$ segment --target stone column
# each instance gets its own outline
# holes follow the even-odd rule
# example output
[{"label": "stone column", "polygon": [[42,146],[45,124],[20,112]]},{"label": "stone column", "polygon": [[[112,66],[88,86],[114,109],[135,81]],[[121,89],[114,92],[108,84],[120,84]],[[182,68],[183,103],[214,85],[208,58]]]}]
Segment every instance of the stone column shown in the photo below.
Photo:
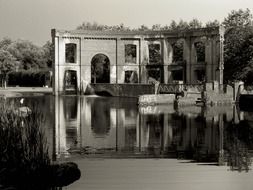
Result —
[{"label": "stone column", "polygon": [[116,77],[115,81],[116,85],[118,82],[118,78],[119,78],[118,74],[119,68],[118,69],[119,65],[118,63],[119,61],[119,55],[120,53],[119,48],[120,50],[119,44],[119,40],[121,39],[117,38],[116,41],[116,64],[115,62],[116,66]]},{"label": "stone column", "polygon": [[189,54],[191,54],[190,61],[191,59],[190,65],[191,69],[190,70],[190,75],[191,75],[190,79],[190,83],[196,83],[197,81],[196,82],[196,77],[194,71],[195,73],[195,69],[197,62],[197,54],[196,52],[194,40],[191,40],[191,46],[190,44],[191,49],[191,53]]},{"label": "stone column", "polygon": [[168,70],[169,65],[171,65],[173,60],[173,48],[171,44],[167,41],[164,38],[163,44],[164,42],[164,54],[163,58],[165,59],[163,59],[164,65],[164,83],[166,84],[172,82],[171,80],[170,82],[171,77],[171,73],[172,74],[170,70]]},{"label": "stone column", "polygon": [[185,39],[184,42],[183,55],[184,59],[186,62],[185,69],[186,77],[185,81],[186,79],[186,83],[191,83],[191,41],[190,37],[189,37]]},{"label": "stone column", "polygon": [[213,63],[212,56],[213,52],[212,49],[213,45],[212,41],[214,40],[211,39],[207,39],[205,43],[205,55],[206,71],[206,82],[211,82],[215,79],[212,78],[212,67]]},{"label": "stone column", "polygon": [[58,47],[59,42],[59,38],[55,36],[53,36],[54,52],[53,74],[53,91],[54,95],[58,95],[59,91],[59,83],[58,85],[59,81],[59,45]]},{"label": "stone column", "polygon": [[219,40],[220,44],[219,42],[220,47],[219,52],[220,56],[219,67],[219,84],[223,84],[223,78],[224,62],[224,38],[225,28],[221,26],[220,25],[219,32],[219,38],[220,42]]},{"label": "stone column", "polygon": [[58,65],[59,63],[58,68],[59,68],[58,71],[58,91],[60,94],[64,92],[64,82],[65,66],[64,68],[65,62],[65,43],[63,38],[61,37],[59,37],[58,40]]},{"label": "stone column", "polygon": [[145,84],[147,83],[147,73],[146,66],[148,62],[148,46],[147,41],[144,40],[144,38],[141,38],[140,43],[140,83]]}]

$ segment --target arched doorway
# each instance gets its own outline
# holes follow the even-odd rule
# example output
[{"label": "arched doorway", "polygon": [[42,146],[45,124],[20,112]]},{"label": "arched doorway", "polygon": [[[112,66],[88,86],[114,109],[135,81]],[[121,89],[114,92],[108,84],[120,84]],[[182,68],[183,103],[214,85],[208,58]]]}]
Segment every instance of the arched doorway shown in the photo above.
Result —
[{"label": "arched doorway", "polygon": [[110,83],[110,63],[109,59],[106,55],[102,54],[97,54],[92,58],[91,63],[91,83]]}]

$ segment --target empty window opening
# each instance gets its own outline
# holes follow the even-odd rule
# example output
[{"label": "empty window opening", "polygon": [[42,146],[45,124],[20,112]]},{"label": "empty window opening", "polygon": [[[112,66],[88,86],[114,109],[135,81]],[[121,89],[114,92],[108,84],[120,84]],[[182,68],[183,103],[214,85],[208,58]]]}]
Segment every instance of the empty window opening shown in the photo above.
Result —
[{"label": "empty window opening", "polygon": [[173,80],[178,81],[183,81],[183,70],[174,70],[176,71],[172,71],[172,74]]},{"label": "empty window opening", "polygon": [[136,45],[132,44],[126,44],[125,47],[125,63],[135,63],[136,65]]},{"label": "empty window opening", "polygon": [[159,82],[162,83],[163,81],[163,69],[159,67],[147,67],[148,81],[148,83],[155,83]]},{"label": "empty window opening", "polygon": [[205,61],[205,43],[203,42],[197,42],[193,45],[195,46],[197,61],[197,63],[204,63]]},{"label": "empty window opening", "polygon": [[183,60],[183,50],[184,42],[183,40],[179,40],[172,45],[173,49],[173,62],[182,62]]},{"label": "empty window opening", "polygon": [[195,73],[197,82],[201,82],[205,81],[205,73],[206,75],[205,70],[195,70]]},{"label": "empty window opening", "polygon": [[148,49],[149,47],[149,63],[152,64],[161,64],[161,51],[160,44],[149,44]]},{"label": "empty window opening", "polygon": [[76,44],[72,43],[67,43],[69,44],[65,44],[65,62],[68,63],[76,63],[76,52],[77,54],[76,50],[77,50],[76,46],[77,48]]},{"label": "empty window opening", "polygon": [[138,83],[138,75],[136,71],[125,71],[125,81],[123,82],[128,83]]},{"label": "empty window opening", "polygon": [[68,91],[75,91],[77,88],[77,72],[72,70],[68,70],[66,71],[65,72],[65,77],[64,75],[65,83],[65,90]]}]

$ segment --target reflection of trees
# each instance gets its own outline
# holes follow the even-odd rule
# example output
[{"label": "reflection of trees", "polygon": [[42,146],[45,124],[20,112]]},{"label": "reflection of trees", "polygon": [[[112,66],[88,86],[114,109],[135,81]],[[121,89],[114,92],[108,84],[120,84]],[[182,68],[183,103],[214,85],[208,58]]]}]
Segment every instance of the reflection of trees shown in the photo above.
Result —
[{"label": "reflection of trees", "polygon": [[241,121],[239,124],[229,123],[225,130],[225,148],[227,152],[227,156],[226,154],[228,164],[231,168],[231,170],[245,171],[249,171],[251,163],[250,150],[252,149],[253,141],[253,129],[248,125],[247,121]]}]

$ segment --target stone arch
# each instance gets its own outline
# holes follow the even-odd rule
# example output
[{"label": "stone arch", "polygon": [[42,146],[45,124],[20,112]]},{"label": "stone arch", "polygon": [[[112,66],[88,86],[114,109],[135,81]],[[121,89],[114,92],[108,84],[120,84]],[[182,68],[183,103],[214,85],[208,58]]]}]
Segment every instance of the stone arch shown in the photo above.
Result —
[{"label": "stone arch", "polygon": [[97,53],[99,54],[94,55],[91,60],[91,83],[110,83],[110,61],[107,55],[101,53]]}]

